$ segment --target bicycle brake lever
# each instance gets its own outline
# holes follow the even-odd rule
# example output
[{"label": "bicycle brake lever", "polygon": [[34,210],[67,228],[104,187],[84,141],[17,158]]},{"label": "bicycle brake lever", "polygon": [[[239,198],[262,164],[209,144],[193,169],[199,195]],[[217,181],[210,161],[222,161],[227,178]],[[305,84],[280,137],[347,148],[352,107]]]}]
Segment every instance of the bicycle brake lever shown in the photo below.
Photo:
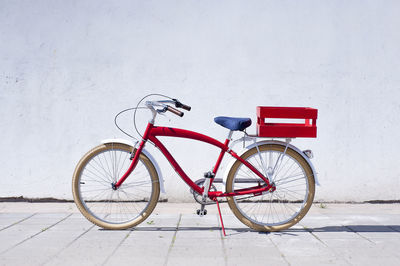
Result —
[{"label": "bicycle brake lever", "polygon": [[166,115],[164,114],[167,110],[167,107],[165,107],[161,109],[156,109],[157,113],[162,115]]},{"label": "bicycle brake lever", "polygon": [[171,119],[165,114],[167,110],[167,107],[162,108],[164,109],[158,109],[156,110],[158,114],[163,116],[167,118],[170,123]]}]

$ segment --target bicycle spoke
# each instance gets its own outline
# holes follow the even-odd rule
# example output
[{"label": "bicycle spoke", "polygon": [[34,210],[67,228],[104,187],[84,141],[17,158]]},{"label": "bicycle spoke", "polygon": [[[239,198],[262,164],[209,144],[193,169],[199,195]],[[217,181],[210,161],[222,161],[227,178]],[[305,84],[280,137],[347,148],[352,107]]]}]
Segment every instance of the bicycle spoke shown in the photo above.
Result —
[{"label": "bicycle spoke", "polygon": [[297,181],[298,180],[302,180],[304,179],[304,175],[303,175],[300,177],[295,179],[284,181],[286,182],[280,182],[276,183],[277,187],[279,184],[279,186],[293,182]]},{"label": "bicycle spoke", "polygon": [[89,163],[88,166],[89,167],[90,167],[98,173],[97,175],[94,171],[93,171],[88,168],[86,169],[86,173],[87,172],[91,173],[94,177],[98,177],[98,178],[103,180],[104,182],[111,183],[111,179],[106,176],[108,175],[105,175],[99,170]]},{"label": "bicycle spoke", "polygon": [[[105,169],[103,164],[101,160],[99,159],[101,158],[94,158],[92,161],[97,164],[99,168],[101,168],[102,171],[103,169],[103,173],[98,169],[92,166],[93,168],[94,169],[100,174],[104,176],[105,174],[106,178],[108,175],[108,180],[112,182],[113,180],[112,175]],[[90,161],[89,164],[90,166]]]},{"label": "bicycle spoke", "polygon": [[86,173],[84,175],[85,179],[81,179],[81,182],[85,182],[86,183],[88,181],[93,182],[104,185],[105,186],[109,186],[110,184],[110,182],[108,181],[103,180],[105,179],[100,178],[100,180],[94,179],[94,177],[90,176]]}]

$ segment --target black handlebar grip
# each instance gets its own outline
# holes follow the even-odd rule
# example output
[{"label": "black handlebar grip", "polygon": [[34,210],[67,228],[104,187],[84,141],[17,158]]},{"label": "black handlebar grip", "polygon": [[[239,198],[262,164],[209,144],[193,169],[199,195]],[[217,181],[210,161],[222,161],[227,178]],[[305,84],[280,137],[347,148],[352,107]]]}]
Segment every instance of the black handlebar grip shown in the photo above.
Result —
[{"label": "black handlebar grip", "polygon": [[188,111],[192,110],[191,109],[191,107],[187,105],[183,104],[178,100],[177,99],[173,99],[173,100],[175,103],[175,107],[184,109]]},{"label": "black handlebar grip", "polygon": [[191,107],[187,105],[181,103],[181,108],[186,109],[184,110],[190,111],[191,109]]},{"label": "black handlebar grip", "polygon": [[167,110],[175,114],[176,115],[181,116],[179,117],[183,117],[184,113],[168,105],[167,108]]}]

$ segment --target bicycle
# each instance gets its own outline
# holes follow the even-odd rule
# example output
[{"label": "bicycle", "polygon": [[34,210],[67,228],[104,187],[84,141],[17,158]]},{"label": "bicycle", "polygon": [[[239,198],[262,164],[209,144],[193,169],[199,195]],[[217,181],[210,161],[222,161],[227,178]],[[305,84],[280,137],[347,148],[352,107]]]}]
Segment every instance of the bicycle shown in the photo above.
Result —
[{"label": "bicycle", "polygon": [[[152,213],[159,199],[160,189],[164,191],[163,179],[158,165],[151,154],[144,148],[148,141],[159,149],[182,179],[190,188],[196,201],[200,203],[200,209],[196,212],[201,216],[207,214],[205,206],[212,203],[217,204],[224,235],[225,232],[219,206],[220,199],[225,198],[234,215],[244,224],[257,231],[278,231],[286,229],[296,224],[306,215],[312,204],[315,192],[316,173],[310,159],[313,153],[309,150],[303,151],[290,144],[290,140],[302,132],[305,137],[316,137],[316,112],[313,111],[313,124],[307,123],[301,127],[305,130],[312,130],[311,134],[300,130],[293,134],[296,128],[281,124],[264,123],[262,115],[266,109],[258,107],[257,135],[248,135],[245,129],[251,125],[251,118],[216,117],[214,122],[230,130],[224,143],[206,135],[187,130],[155,125],[157,115],[169,112],[179,116],[184,116],[178,108],[190,111],[191,107],[180,102],[179,100],[164,96],[167,100],[146,101],[144,106],[152,112],[141,140],[134,145],[125,140],[107,140],[84,155],[77,165],[73,175],[72,190],[75,203],[82,214],[92,223],[106,229],[126,229],[140,224]],[[221,151],[212,171],[207,172],[202,179],[194,181],[186,174],[171,154],[158,138],[162,136],[193,139],[218,147]],[[223,178],[216,178],[222,159],[226,153],[234,157],[229,165],[226,177],[225,192],[217,190],[213,183],[224,182]],[[291,136],[284,141],[272,140],[256,141],[268,135],[266,131],[278,138],[280,130],[284,136]],[[232,149],[235,144],[249,141],[253,141],[239,155]],[[242,138],[232,141],[233,131],[241,131],[245,134]],[[273,109],[280,114],[284,111],[294,114],[299,110],[285,109]],[[116,116],[115,123],[118,115],[131,109],[138,110],[140,104],[148,95],[141,100],[136,107],[122,111]],[[275,132],[267,130],[276,126]]]}]

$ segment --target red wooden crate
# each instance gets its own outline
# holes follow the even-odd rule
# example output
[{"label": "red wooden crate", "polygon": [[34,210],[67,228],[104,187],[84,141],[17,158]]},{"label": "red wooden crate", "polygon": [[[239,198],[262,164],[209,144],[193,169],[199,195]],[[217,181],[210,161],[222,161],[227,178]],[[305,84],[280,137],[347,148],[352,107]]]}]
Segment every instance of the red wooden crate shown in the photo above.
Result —
[{"label": "red wooden crate", "polygon": [[[292,138],[300,137],[313,138],[317,137],[317,128],[316,123],[318,111],[319,110],[315,109],[306,107],[273,107],[257,106],[257,135],[261,137],[269,137]],[[304,119],[304,123],[273,123],[265,122],[266,119],[271,119],[276,119],[282,120],[287,119]]]}]

